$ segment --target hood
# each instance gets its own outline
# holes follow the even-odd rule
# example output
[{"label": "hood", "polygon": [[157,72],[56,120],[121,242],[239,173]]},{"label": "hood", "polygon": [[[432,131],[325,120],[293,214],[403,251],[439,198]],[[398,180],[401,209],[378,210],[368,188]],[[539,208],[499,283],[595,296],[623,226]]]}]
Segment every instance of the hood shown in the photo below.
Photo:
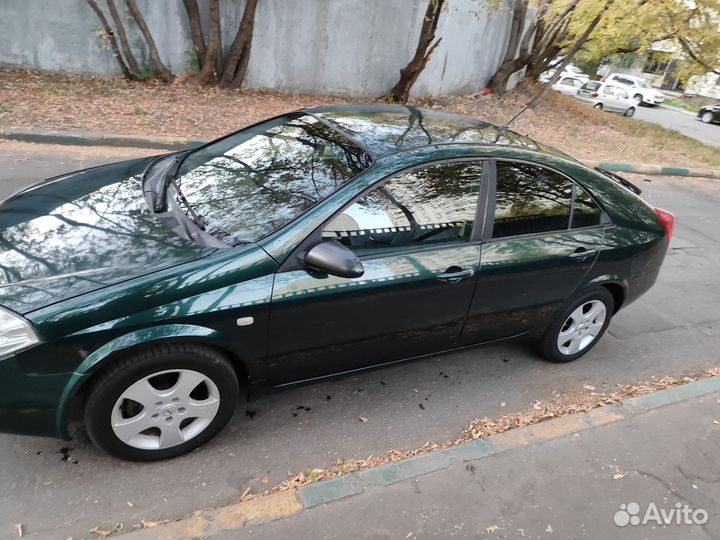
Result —
[{"label": "hood", "polygon": [[214,251],[178,236],[161,223],[147,206],[142,191],[142,175],[152,158],[144,158],[92,168],[51,179],[19,193],[0,204],[0,304],[24,314],[59,301],[135,277],[202,257]]}]

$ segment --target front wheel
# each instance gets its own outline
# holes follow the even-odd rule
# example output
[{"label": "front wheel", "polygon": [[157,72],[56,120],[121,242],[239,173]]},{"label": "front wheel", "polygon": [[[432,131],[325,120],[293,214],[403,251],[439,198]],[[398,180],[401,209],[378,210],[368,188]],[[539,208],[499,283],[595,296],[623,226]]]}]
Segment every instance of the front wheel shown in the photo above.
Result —
[{"label": "front wheel", "polygon": [[599,340],[606,330],[612,316],[614,308],[614,298],[608,290],[602,287],[598,287],[585,292],[572,301],[568,305],[548,329],[538,344],[540,354],[547,360],[553,362],[568,362],[576,359],[587,353]]},{"label": "front wheel", "polygon": [[702,114],[701,119],[703,123],[711,123],[713,119],[713,113],[708,111]]},{"label": "front wheel", "polygon": [[594,106],[595,109],[602,110],[603,108],[603,104],[601,103],[596,103]]},{"label": "front wheel", "polygon": [[191,451],[213,438],[231,418],[239,400],[239,386],[233,367],[223,355],[212,349],[193,344],[178,344],[165,345],[131,354],[102,373],[92,387],[85,408],[85,424],[89,437],[95,444],[115,457],[133,461],[151,461],[175,457]]},{"label": "front wheel", "polygon": [[643,96],[640,94],[636,94],[634,97],[634,99],[637,105],[642,105],[644,101]]}]

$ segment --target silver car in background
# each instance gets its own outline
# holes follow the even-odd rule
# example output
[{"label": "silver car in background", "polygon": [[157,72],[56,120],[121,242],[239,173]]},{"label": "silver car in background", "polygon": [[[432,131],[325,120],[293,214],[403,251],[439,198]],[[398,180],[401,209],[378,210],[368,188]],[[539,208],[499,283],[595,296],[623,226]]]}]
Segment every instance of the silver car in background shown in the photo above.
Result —
[{"label": "silver car in background", "polygon": [[622,114],[627,117],[632,117],[635,113],[636,101],[630,97],[628,92],[623,86],[597,81],[589,81],[580,88],[577,93],[576,98],[587,103],[591,104],[594,108],[610,112],[614,112]]}]

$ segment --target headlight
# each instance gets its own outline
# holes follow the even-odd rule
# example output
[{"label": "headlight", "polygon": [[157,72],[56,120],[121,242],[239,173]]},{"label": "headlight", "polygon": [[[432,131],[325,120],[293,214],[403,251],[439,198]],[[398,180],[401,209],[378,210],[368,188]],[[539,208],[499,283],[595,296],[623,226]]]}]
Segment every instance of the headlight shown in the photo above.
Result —
[{"label": "headlight", "polygon": [[0,357],[2,357],[29,347],[41,341],[28,321],[21,317],[3,308],[0,308]]}]

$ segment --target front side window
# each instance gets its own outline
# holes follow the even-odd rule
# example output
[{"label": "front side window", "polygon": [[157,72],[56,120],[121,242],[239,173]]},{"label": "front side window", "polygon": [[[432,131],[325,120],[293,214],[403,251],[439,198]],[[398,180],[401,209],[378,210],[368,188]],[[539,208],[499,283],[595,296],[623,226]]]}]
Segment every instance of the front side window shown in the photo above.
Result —
[{"label": "front side window", "polygon": [[572,204],[573,182],[562,175],[536,165],[508,162],[497,162],[495,219],[492,237],[497,238],[563,230],[568,229]]},{"label": "front side window", "polygon": [[370,166],[370,156],[340,133],[307,114],[295,113],[254,126],[188,154],[183,161],[176,175],[176,182],[191,207],[203,222],[207,232],[229,244],[255,241],[284,225],[326,197],[343,184]]},{"label": "front side window", "polygon": [[469,241],[475,219],[482,168],[482,162],[440,164],[401,174],[389,180],[360,198],[329,222],[323,232],[323,237],[336,239],[360,255],[372,254],[428,245],[465,242]]}]

